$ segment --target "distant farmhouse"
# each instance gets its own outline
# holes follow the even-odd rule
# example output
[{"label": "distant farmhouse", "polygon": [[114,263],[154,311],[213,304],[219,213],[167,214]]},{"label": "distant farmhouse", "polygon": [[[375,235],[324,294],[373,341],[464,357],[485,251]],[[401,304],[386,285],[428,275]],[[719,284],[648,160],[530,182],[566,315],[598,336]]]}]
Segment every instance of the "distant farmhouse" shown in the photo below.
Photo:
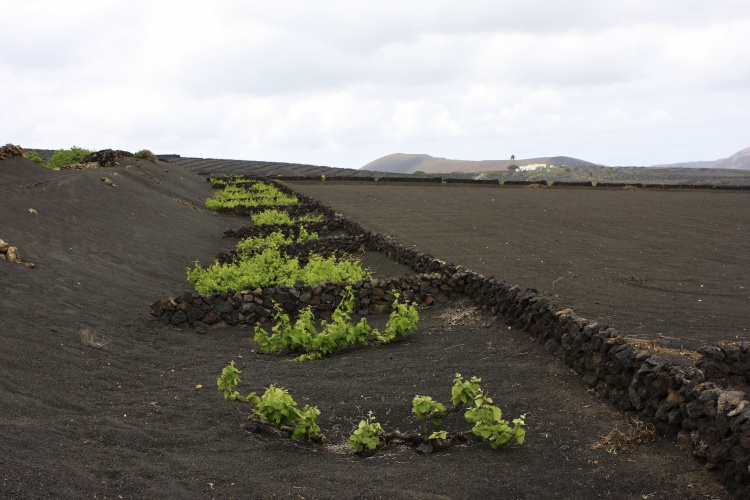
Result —
[{"label": "distant farmhouse", "polygon": [[532,171],[543,168],[545,168],[548,166],[544,163],[539,163],[537,164],[531,164],[523,166],[519,166],[518,170],[521,171]]}]

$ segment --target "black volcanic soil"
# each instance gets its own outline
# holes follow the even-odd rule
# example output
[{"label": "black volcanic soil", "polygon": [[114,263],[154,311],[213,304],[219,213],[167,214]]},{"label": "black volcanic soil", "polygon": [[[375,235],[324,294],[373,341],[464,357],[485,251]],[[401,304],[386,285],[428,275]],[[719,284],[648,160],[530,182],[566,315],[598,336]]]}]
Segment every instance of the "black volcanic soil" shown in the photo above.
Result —
[{"label": "black volcanic soil", "polygon": [[526,287],[533,287],[549,295],[559,305],[573,308],[583,317],[599,320],[620,330],[626,336],[653,340],[672,347],[694,348],[724,340],[750,340],[750,191],[725,191],[678,189],[567,188],[559,187],[536,189],[522,187],[376,183],[294,182],[290,186],[361,222],[368,229],[393,235],[396,239],[442,259]]},{"label": "black volcanic soil", "polygon": [[[246,221],[200,209],[211,190],[205,180],[175,166],[142,162],[112,169],[63,172],[48,171],[24,159],[0,161],[0,238],[15,246],[34,269],[0,260],[0,498],[15,498],[729,498],[699,462],[680,454],[668,438],[617,454],[591,448],[604,433],[628,427],[628,418],[587,392],[578,377],[524,335],[460,303],[424,311],[419,333],[389,346],[352,349],[325,361],[291,364],[278,357],[257,355],[249,328],[212,329],[204,335],[149,319],[148,304],[186,289],[185,270],[196,259],[205,263],[234,242],[221,238],[223,230]],[[372,410],[386,428],[414,429],[409,403],[415,394],[427,394],[446,402],[454,373],[482,376],[485,386],[509,418],[528,412],[527,444],[496,451],[478,442],[422,457],[407,447],[390,448],[366,460],[353,455],[343,445],[361,415]],[[241,429],[246,413],[242,406],[224,401],[215,388],[216,375],[232,359],[243,372],[243,393],[275,383],[289,388],[299,403],[320,406],[319,421],[330,441],[324,446],[293,442],[272,434],[252,434]],[[428,226],[443,233],[446,247],[436,247],[437,236],[415,230],[403,234],[403,240],[427,249],[465,248],[469,267],[490,259],[510,262],[512,256],[497,249],[478,254],[479,243],[448,218],[442,226]],[[396,232],[407,209],[420,210],[422,200],[392,186],[402,209],[378,220],[378,226]],[[348,203],[349,190],[327,185],[318,197],[327,204]],[[83,329],[107,344],[96,350],[81,343]],[[596,263],[595,241],[584,265]],[[518,212],[496,215],[497,220],[519,217]],[[490,203],[475,194],[478,207]],[[490,229],[495,219],[484,220]]]}]

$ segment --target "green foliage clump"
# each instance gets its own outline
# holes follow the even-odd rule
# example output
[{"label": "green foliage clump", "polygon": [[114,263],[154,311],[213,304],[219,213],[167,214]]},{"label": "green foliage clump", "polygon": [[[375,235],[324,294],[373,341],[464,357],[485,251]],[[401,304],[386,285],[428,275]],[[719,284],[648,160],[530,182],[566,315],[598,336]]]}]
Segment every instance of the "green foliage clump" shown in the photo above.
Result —
[{"label": "green foliage clump", "polygon": [[298,259],[282,256],[278,249],[270,248],[238,262],[223,264],[216,262],[204,270],[197,261],[193,269],[187,268],[187,278],[199,293],[209,293],[217,291],[236,290],[249,290],[274,285],[292,285],[298,281],[313,285],[328,281],[337,282],[354,282],[369,278],[369,272],[361,267],[359,261],[338,258],[334,257],[324,258],[318,255],[312,255],[307,265],[300,266]]},{"label": "green foliage clump", "polygon": [[440,425],[442,421],[441,415],[446,411],[446,407],[443,404],[433,400],[431,396],[422,396],[416,395],[413,400],[413,406],[412,411],[420,421],[425,421],[429,418],[434,425]]},{"label": "green foliage clump", "polygon": [[43,159],[34,151],[24,151],[24,156],[28,159],[33,161],[39,164],[44,166],[45,164]]},{"label": "green foliage clump", "polygon": [[227,184],[213,196],[206,200],[206,205],[208,209],[215,210],[239,207],[276,206],[287,206],[297,204],[298,200],[296,196],[284,194],[279,189],[272,185],[260,182],[256,182],[251,184]]},{"label": "green foliage clump", "polygon": [[92,151],[74,146],[71,148],[66,150],[64,149],[55,151],[46,166],[52,169],[59,169],[65,166],[81,162],[86,156],[92,153]]},{"label": "green foliage clump", "polygon": [[241,258],[247,258],[266,249],[277,249],[282,246],[290,244],[295,242],[300,243],[318,239],[318,234],[314,232],[309,232],[302,226],[296,239],[292,236],[285,236],[282,231],[275,231],[265,236],[252,237],[246,238],[238,243],[237,248],[239,254]]},{"label": "green foliage clump", "polygon": [[252,215],[252,220],[255,225],[290,225],[295,223],[314,222],[319,222],[323,220],[323,216],[321,215],[307,214],[294,219],[286,212],[282,210],[272,209],[268,209]]},{"label": "green foliage clump", "polygon": [[359,422],[357,428],[349,438],[349,447],[356,452],[360,453],[366,450],[369,451],[375,450],[383,444],[384,431],[381,425],[376,421],[372,412],[369,412],[367,418]]},{"label": "green foliage clump", "polygon": [[374,329],[373,334],[377,341],[384,344],[389,343],[398,338],[412,332],[416,331],[419,320],[419,316],[417,308],[415,304],[411,302],[401,303],[398,302],[399,295],[395,294],[395,299],[391,306],[393,310],[385,327],[382,333]]},{"label": "green foliage clump", "polygon": [[239,384],[241,371],[237,369],[233,361],[224,368],[221,375],[217,380],[218,391],[224,395],[225,399],[242,402],[250,406],[253,410],[249,419],[261,424],[270,425],[290,433],[292,439],[301,439],[322,441],[323,437],[320,433],[320,428],[316,422],[316,418],[321,414],[318,408],[307,405],[301,410],[297,408],[297,404],[293,398],[286,389],[272,385],[268,387],[262,396],[258,396],[254,391],[247,396],[242,396],[235,388]]},{"label": "green foliage clump", "polygon": [[256,323],[254,340],[259,343],[262,353],[277,353],[283,351],[301,353],[294,360],[301,361],[324,358],[346,347],[366,343],[370,340],[376,340],[383,344],[391,342],[399,337],[416,330],[419,317],[417,309],[413,303],[399,304],[397,295],[392,305],[393,310],[383,334],[372,329],[364,317],[356,325],[352,323],[351,318],[354,307],[353,294],[350,287],[345,290],[341,302],[334,312],[330,323],[325,320],[321,322],[321,331],[317,331],[310,306],[302,310],[296,321],[292,324],[289,316],[278,307],[274,317],[276,321],[271,334]]},{"label": "green foliage clump", "polygon": [[294,222],[291,216],[287,212],[274,209],[269,209],[252,215],[252,220],[255,225],[289,225]]},{"label": "green foliage clump", "polygon": [[254,178],[250,178],[237,175],[236,176],[218,177],[210,177],[209,181],[212,186],[219,188],[223,187],[227,185],[249,185],[254,184],[260,182],[260,181]]},{"label": "green foliage clump", "polygon": [[134,157],[138,159],[147,160],[147,161],[156,162],[157,158],[154,153],[147,149],[143,149],[135,153]]}]

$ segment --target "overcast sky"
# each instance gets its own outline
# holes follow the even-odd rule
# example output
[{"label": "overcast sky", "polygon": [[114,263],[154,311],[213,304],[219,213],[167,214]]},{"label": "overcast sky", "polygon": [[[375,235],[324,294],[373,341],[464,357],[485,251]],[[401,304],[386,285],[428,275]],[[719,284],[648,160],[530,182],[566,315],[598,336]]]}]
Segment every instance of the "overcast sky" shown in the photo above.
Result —
[{"label": "overcast sky", "polygon": [[120,1],[0,0],[0,140],[31,148],[147,149],[186,156],[277,161],[357,168],[384,155],[399,152],[471,160],[567,155],[607,165],[641,165],[724,158],[750,145],[750,0],[544,0],[314,1]]}]

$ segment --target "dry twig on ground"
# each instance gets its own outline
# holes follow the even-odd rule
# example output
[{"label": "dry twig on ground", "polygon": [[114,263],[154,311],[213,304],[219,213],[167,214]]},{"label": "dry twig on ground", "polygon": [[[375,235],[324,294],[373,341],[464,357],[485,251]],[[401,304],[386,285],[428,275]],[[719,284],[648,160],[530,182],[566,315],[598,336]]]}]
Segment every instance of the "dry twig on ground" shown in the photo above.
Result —
[{"label": "dry twig on ground", "polygon": [[98,350],[104,350],[109,342],[100,338],[94,334],[87,328],[83,328],[80,332],[80,339],[82,344],[86,347]]},{"label": "dry twig on ground", "polygon": [[630,428],[624,433],[618,429],[615,429],[595,443],[591,448],[598,449],[605,449],[611,453],[615,453],[623,451],[629,451],[641,444],[658,441],[659,437],[653,424],[647,423],[637,419],[631,419]]}]

